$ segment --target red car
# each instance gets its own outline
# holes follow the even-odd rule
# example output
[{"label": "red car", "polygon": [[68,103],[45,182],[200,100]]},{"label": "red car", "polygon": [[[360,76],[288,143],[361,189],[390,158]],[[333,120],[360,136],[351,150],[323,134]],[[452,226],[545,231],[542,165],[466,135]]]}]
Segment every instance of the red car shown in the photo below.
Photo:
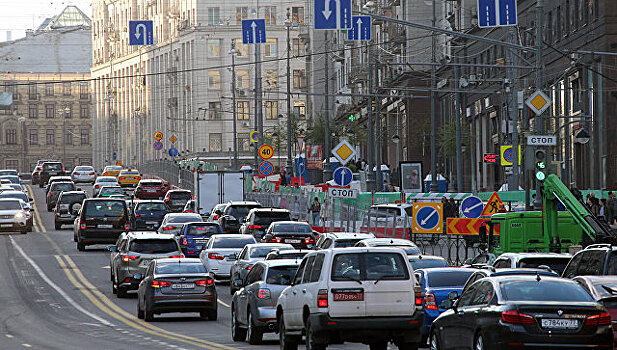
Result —
[{"label": "red car", "polygon": [[165,181],[156,179],[142,179],[138,184],[135,190],[135,197],[141,199],[157,199],[165,197],[170,188],[169,183]]}]

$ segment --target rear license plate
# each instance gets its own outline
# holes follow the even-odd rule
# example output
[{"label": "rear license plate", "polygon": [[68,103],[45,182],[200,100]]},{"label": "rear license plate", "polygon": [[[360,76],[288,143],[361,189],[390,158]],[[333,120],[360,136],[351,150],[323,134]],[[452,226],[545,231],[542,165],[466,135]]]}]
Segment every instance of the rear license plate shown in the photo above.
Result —
[{"label": "rear license plate", "polygon": [[7,227],[11,227],[14,225],[10,224],[0,224],[0,227],[4,228]]},{"label": "rear license plate", "polygon": [[157,191],[154,189],[146,189],[146,192],[153,193]]},{"label": "rear license plate", "polygon": [[171,287],[174,289],[191,289],[195,287],[195,284],[193,283],[175,283],[174,285],[173,283]]},{"label": "rear license plate", "polygon": [[171,201],[173,205],[181,205],[185,203],[181,200],[173,200]]},{"label": "rear license plate", "polygon": [[300,243],[303,242],[299,239],[285,239],[284,242],[287,243]]},{"label": "rear license plate", "polygon": [[575,319],[543,319],[542,318],[541,323],[542,328],[561,329],[577,329],[579,325],[579,321]]},{"label": "rear license plate", "polygon": [[145,260],[141,262],[139,266],[141,268],[147,268],[149,265],[151,261],[149,260]]},{"label": "rear license plate", "polygon": [[113,225],[107,224],[100,224],[96,226],[99,228],[107,228],[105,229],[113,228]]},{"label": "rear license plate", "polygon": [[158,223],[155,221],[146,221],[146,224],[149,225],[155,225]]},{"label": "rear license plate", "polygon": [[342,289],[340,290],[332,290],[333,294],[333,301],[364,301],[364,291],[361,289]]}]

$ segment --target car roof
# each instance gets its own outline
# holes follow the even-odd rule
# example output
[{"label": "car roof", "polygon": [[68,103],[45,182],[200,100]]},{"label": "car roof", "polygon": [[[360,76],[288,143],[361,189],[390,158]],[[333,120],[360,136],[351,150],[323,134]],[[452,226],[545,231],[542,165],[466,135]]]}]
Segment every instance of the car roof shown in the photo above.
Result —
[{"label": "car roof", "polygon": [[308,223],[299,221],[275,221],[277,222],[272,222],[271,225],[275,225],[273,226],[284,224],[304,225],[306,225],[310,226]]},{"label": "car roof", "polygon": [[214,238],[233,238],[237,237],[248,238],[252,238],[254,239],[253,235],[247,234],[215,234],[210,237],[211,239]]},{"label": "car roof", "polygon": [[164,204],[166,203],[162,200],[150,199],[139,199],[134,201],[135,204],[150,203],[159,203]]},{"label": "car roof", "polygon": [[224,205],[229,206],[241,206],[252,205],[256,205],[261,207],[261,204],[255,201],[230,201]]},{"label": "car roof", "polygon": [[168,213],[164,216],[171,217],[179,217],[183,216],[190,217],[201,217],[200,214],[194,213]]},{"label": "car roof", "polygon": [[130,231],[127,235],[127,237],[137,239],[170,239],[170,238],[175,240],[174,235],[170,234],[163,234],[155,232],[149,231]]},{"label": "car roof", "polygon": [[275,260],[264,260],[257,262],[265,265],[268,267],[289,266],[297,266],[301,263],[302,259],[279,259]]},{"label": "car roof", "polygon": [[560,276],[555,272],[541,269],[531,268],[504,268],[492,269],[488,268],[484,269],[478,271],[485,271],[487,276],[504,276],[527,275],[534,275],[534,276],[538,274],[548,276]]},{"label": "car roof", "polygon": [[21,199],[15,198],[0,198],[0,201],[22,201]]},{"label": "car roof", "polygon": [[[499,282],[523,281],[538,281],[538,275],[517,275],[515,276],[491,276],[485,278]],[[577,284],[573,280],[562,278],[558,276],[540,275],[540,282],[543,280],[563,282],[564,283]]]},{"label": "car roof", "polygon": [[259,207],[257,208],[253,208],[249,211],[252,212],[262,212],[260,211],[267,212],[285,212],[289,213],[290,211],[287,209],[276,208],[270,207]]},{"label": "car roof", "polygon": [[172,189],[168,191],[168,193],[175,192],[191,192],[190,190],[184,189]]},{"label": "car roof", "polygon": [[501,258],[502,257],[513,258],[517,258],[521,259],[523,258],[534,257],[541,258],[545,257],[550,258],[548,257],[567,258],[571,258],[571,255],[567,253],[554,253],[532,252],[525,252],[523,253],[504,253],[498,256],[497,259]]},{"label": "car roof", "polygon": [[121,199],[110,198],[108,197],[106,198],[86,198],[86,201],[100,201],[104,202],[107,201],[111,201],[125,203],[125,200]]},{"label": "car roof", "polygon": [[394,252],[407,256],[401,249],[394,247],[349,247],[347,248],[333,248],[325,250],[312,251],[308,254],[331,251],[333,255],[334,254],[343,253],[355,253],[388,252]]},{"label": "car roof", "polygon": [[416,246],[416,244],[411,241],[405,239],[393,238],[372,238],[368,239],[365,239],[359,242],[362,242],[371,246],[377,244],[403,245],[406,246]]},{"label": "car roof", "polygon": [[13,195],[18,194],[24,196],[22,195],[26,195],[25,192],[21,191],[14,190],[12,191],[4,191],[0,194],[5,195]]},{"label": "car roof", "polygon": [[599,276],[593,275],[586,275],[582,276],[577,276],[573,278],[576,279],[582,279],[586,280],[591,283],[594,284],[611,281],[612,282],[617,282],[617,276],[613,275],[603,275]]},{"label": "car roof", "polygon": [[336,239],[351,239],[356,238],[364,240],[364,239],[368,239],[375,238],[373,234],[367,233],[363,233],[341,232],[331,232],[329,233],[324,233],[325,237],[330,237]]},{"label": "car roof", "polygon": [[277,248],[284,248],[289,247],[293,248],[293,246],[289,244],[279,243],[255,243],[251,244],[244,245],[249,249],[261,247],[274,249]]},{"label": "car roof", "polygon": [[69,195],[80,194],[87,195],[85,191],[62,191],[60,195]]},{"label": "car roof", "polygon": [[101,189],[106,188],[123,188],[119,185],[104,185],[106,186],[101,186]]},{"label": "car roof", "polygon": [[408,258],[410,261],[413,260],[447,260],[443,257],[434,255],[427,255],[421,254],[419,255],[409,255]]},{"label": "car roof", "polygon": [[96,181],[110,179],[116,180],[117,182],[117,178],[114,176],[99,176],[94,180]]},{"label": "car roof", "polygon": [[158,263],[168,263],[172,262],[183,263],[201,263],[201,260],[198,258],[158,258],[154,260]]},{"label": "car roof", "polygon": [[473,268],[457,267],[434,267],[432,268],[427,268],[417,269],[416,272],[420,271],[428,274],[446,272],[466,272],[473,273],[477,271],[478,270]]}]

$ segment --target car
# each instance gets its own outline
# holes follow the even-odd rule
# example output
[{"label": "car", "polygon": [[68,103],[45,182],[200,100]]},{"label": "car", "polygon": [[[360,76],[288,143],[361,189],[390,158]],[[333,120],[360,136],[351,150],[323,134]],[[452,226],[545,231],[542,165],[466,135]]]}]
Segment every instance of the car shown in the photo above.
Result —
[{"label": "car", "polygon": [[265,260],[303,260],[304,256],[308,254],[309,250],[284,250],[274,249],[266,255]]},{"label": "car", "polygon": [[101,186],[96,197],[99,198],[103,198],[108,197],[112,195],[124,195],[124,193],[122,187],[115,185],[111,186],[105,185],[106,186]]},{"label": "car", "polygon": [[46,185],[45,186],[45,195],[47,195],[52,184],[56,182],[72,182],[72,180],[70,176],[53,176],[51,177],[50,177]]},{"label": "car", "polygon": [[236,259],[238,255],[247,244],[252,244],[257,243],[252,235],[228,234],[221,234],[219,235],[212,235],[205,246],[200,253],[200,259],[208,271],[214,275],[216,279],[229,279],[231,266]]},{"label": "car", "polygon": [[158,228],[158,233],[165,233],[177,235],[179,234],[183,224],[193,222],[203,222],[203,220],[199,214],[193,213],[167,213],[163,218],[162,222]]},{"label": "car", "polygon": [[495,268],[536,268],[541,265],[547,266],[558,273],[561,274],[572,257],[572,255],[565,253],[539,253],[534,252],[530,253],[504,253],[498,256],[492,264]]},{"label": "car", "polygon": [[223,203],[221,204],[216,204],[211,210],[208,214],[207,222],[214,222],[218,223],[220,221],[218,221],[223,212],[223,211],[226,206],[227,205]]},{"label": "car", "polygon": [[121,187],[136,187],[139,182],[141,179],[141,175],[138,170],[132,169],[128,168],[130,169],[122,169],[118,175],[118,181]]},{"label": "car", "polygon": [[115,243],[119,235],[123,232],[130,230],[130,225],[128,212],[125,200],[104,198],[89,198],[84,201],[78,218],[79,222],[79,227],[77,233],[77,249],[80,251],[85,251],[86,246],[96,244],[111,244]]},{"label": "car", "polygon": [[257,262],[265,259],[267,254],[274,249],[281,250],[287,249],[290,250],[294,250],[293,246],[288,244],[270,243],[259,243],[255,244],[247,244],[238,255],[236,260],[232,263],[230,271],[230,294],[232,295],[241,287],[241,283],[237,282],[244,280],[249,271],[251,271],[253,265]]},{"label": "car", "polygon": [[525,275],[527,276],[501,276],[487,277],[475,282],[456,299],[456,292],[452,293],[456,301],[447,300],[442,303],[443,308],[448,309],[435,319],[430,330],[429,341],[431,349],[512,349],[535,348],[612,348],[613,334],[610,316],[604,307],[596,302],[580,285],[573,281],[556,277]]},{"label": "car", "polygon": [[110,166],[105,166],[102,173],[103,176],[112,176],[117,178],[121,170],[123,169],[122,166],[116,165],[108,165]]},{"label": "car", "polygon": [[119,186],[118,182],[116,178],[111,176],[98,176],[93,184],[92,195],[92,197],[97,197],[99,191],[102,186]]},{"label": "car", "polygon": [[32,185],[36,185],[39,184],[40,174],[42,166],[38,165],[34,168],[34,169],[31,175],[32,177]]},{"label": "car", "polygon": [[588,246],[584,249],[576,253],[571,259],[564,270],[562,276],[566,278],[572,278],[583,275],[617,275],[617,246],[613,246],[609,244],[593,244]]},{"label": "car", "polygon": [[21,184],[21,180],[18,175],[2,175],[1,177],[0,175],[0,179],[5,179],[10,181],[10,183],[15,184]]},{"label": "car", "polygon": [[372,206],[364,217],[362,223],[362,227],[367,229],[369,233],[373,233],[379,237],[384,237],[409,238],[409,232],[412,225],[412,214],[413,210],[411,204],[403,203],[398,204],[377,204]]},{"label": "car", "polygon": [[182,211],[188,200],[194,199],[193,195],[192,195],[191,191],[187,190],[180,190],[169,190],[166,194],[164,198],[164,202],[166,203],[169,208],[171,212],[182,212]]},{"label": "car", "polygon": [[285,243],[290,244],[297,249],[313,249],[315,245],[315,236],[310,225],[306,222],[286,221],[280,221],[278,222],[273,222],[268,228],[263,236],[261,241],[265,243]]},{"label": "car", "polygon": [[41,167],[41,171],[39,177],[39,187],[43,188],[42,187],[47,184],[48,181],[51,176],[65,176],[66,172],[64,167],[61,162],[53,161],[43,163]]},{"label": "car", "polygon": [[308,349],[325,349],[329,344],[348,342],[369,344],[371,349],[386,349],[388,343],[393,342],[401,349],[417,349],[421,339],[421,326],[424,317],[420,298],[415,298],[417,284],[406,255],[401,249],[385,247],[353,247],[312,251],[304,257],[290,286],[283,290],[277,302],[276,318],[279,329],[279,341],[282,349],[296,349],[304,333]]},{"label": "car", "polygon": [[134,202],[133,207],[131,210],[131,224],[132,228],[137,230],[141,229],[154,230],[158,229],[164,217],[168,213],[168,209],[164,202],[159,200],[139,200]]},{"label": "car", "polygon": [[247,201],[231,201],[226,204],[218,218],[218,222],[225,233],[239,233],[240,223],[244,221],[250,210],[254,208],[260,208],[263,206],[257,202]]},{"label": "car", "polygon": [[21,183],[32,183],[32,177],[31,173],[27,172],[21,172],[20,171],[19,176]]},{"label": "car", "polygon": [[208,272],[198,259],[193,258],[175,259],[168,258],[153,260],[148,267],[138,288],[137,313],[138,318],[143,319],[148,322],[153,321],[154,315],[169,312],[199,312],[200,317],[213,321],[217,320],[218,304],[217,295],[214,280],[209,276]]},{"label": "car", "polygon": [[0,232],[19,232],[22,234],[27,234],[28,230],[27,221],[28,220],[27,215],[21,203],[24,203],[20,199],[10,198],[0,199]]},{"label": "car", "polygon": [[500,268],[498,269],[491,266],[482,266],[475,271],[469,278],[463,287],[463,291],[468,288],[475,282],[480,279],[487,277],[500,276],[532,275],[537,276],[537,275],[551,277],[557,277],[560,275],[555,272],[549,269],[529,268]]},{"label": "car", "polygon": [[20,184],[16,184],[12,183],[10,184],[5,185],[9,187],[10,187],[17,191],[21,191],[22,192],[27,193],[27,190]]},{"label": "car", "polygon": [[185,255],[185,256],[198,257],[203,247],[205,246],[212,235],[223,233],[220,227],[217,223],[197,222],[191,222],[183,224],[178,237],[177,238],[181,248]]},{"label": "car", "polygon": [[147,267],[152,260],[159,258],[174,258],[179,259],[184,257],[173,235],[161,234],[149,232],[137,232],[131,232],[123,236],[118,245],[108,246],[108,250],[111,252],[110,259],[110,267],[112,271],[112,291],[119,298],[125,297],[128,290],[135,290],[139,287],[140,279],[134,278],[135,274],[139,274],[144,275]]},{"label": "car", "polygon": [[316,249],[324,249],[337,248],[352,247],[358,242],[362,240],[367,239],[375,238],[374,234],[339,232],[334,233],[324,233],[320,235],[316,243]]},{"label": "car", "polygon": [[0,172],[0,177],[5,176],[18,176],[19,174],[17,170],[11,169],[1,169]]},{"label": "car", "polygon": [[59,195],[54,212],[54,225],[56,230],[61,230],[62,225],[73,224],[75,220],[78,217],[83,201],[87,198],[86,191],[64,191]]},{"label": "car", "polygon": [[12,188],[0,192],[0,199],[5,198],[15,198],[19,199],[23,201],[31,206],[34,203],[33,198],[30,197],[23,191],[16,190]]},{"label": "car", "polygon": [[55,208],[58,197],[63,191],[75,191],[76,189],[74,182],[54,182],[48,187],[49,191],[47,192],[46,199],[47,211],[51,212]]},{"label": "car", "polygon": [[91,166],[76,166],[73,170],[70,175],[74,183],[94,183],[96,178],[96,174],[95,169]]},{"label": "car", "polygon": [[418,269],[425,268],[434,268],[449,267],[450,265],[446,259],[440,256],[428,255],[409,255],[408,259],[411,264],[412,268],[414,271]]},{"label": "car", "polygon": [[256,345],[261,343],[264,333],[277,331],[276,316],[276,303],[281,292],[290,285],[300,263],[300,260],[272,260],[257,262],[244,279],[236,281],[241,287],[233,296],[231,304],[231,332],[233,341],[244,341],[248,337],[249,344]]},{"label": "car", "polygon": [[22,203],[22,207],[26,213],[27,219],[27,227],[29,231],[32,231],[34,217],[33,219],[33,209],[32,204],[34,203],[32,198],[28,197],[24,192],[20,191],[14,191],[8,190],[0,192],[0,199],[19,199]]},{"label": "car", "polygon": [[283,221],[291,221],[290,211],[286,209],[266,208],[255,208],[250,210],[245,219],[241,224],[239,231],[242,234],[253,234],[257,240],[261,240],[261,237],[272,222]]},{"label": "car", "polygon": [[169,184],[163,180],[153,179],[141,179],[135,189],[135,197],[141,199],[163,199],[169,189]]},{"label": "car", "polygon": [[193,213],[197,212],[196,209],[196,201],[193,199],[192,199],[188,201],[187,202],[182,211],[182,212],[187,213]]},{"label": "car", "polygon": [[432,323],[445,309],[439,308],[442,302],[449,299],[450,293],[454,291],[460,294],[466,282],[477,269],[471,268],[445,267],[438,267],[434,268],[421,268],[414,271],[415,276],[420,288],[424,312],[424,320],[422,328],[422,344],[426,344]]},{"label": "car", "polygon": [[573,280],[578,283],[598,302],[606,308],[613,321],[613,345],[617,344],[617,329],[615,326],[615,320],[617,320],[617,276],[576,276]]},{"label": "car", "polygon": [[26,215],[26,222],[27,230],[28,232],[32,232],[33,228],[34,215],[33,214],[33,209],[30,203],[24,201],[20,199],[20,204]]},{"label": "car", "polygon": [[360,241],[356,243],[355,247],[397,247],[404,250],[408,255],[418,255],[422,254],[422,253],[418,246],[412,242],[408,240],[404,239],[388,238],[375,238],[371,239],[367,239]]}]

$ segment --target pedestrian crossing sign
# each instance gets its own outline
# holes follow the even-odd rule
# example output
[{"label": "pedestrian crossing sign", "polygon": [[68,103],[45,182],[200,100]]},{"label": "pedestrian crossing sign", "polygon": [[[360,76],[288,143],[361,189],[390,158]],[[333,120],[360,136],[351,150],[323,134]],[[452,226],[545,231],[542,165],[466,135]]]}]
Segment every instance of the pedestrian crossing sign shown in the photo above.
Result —
[{"label": "pedestrian crossing sign", "polygon": [[505,207],[497,192],[493,192],[489,200],[485,206],[481,214],[481,216],[490,216],[497,213],[501,211],[505,210]]}]

